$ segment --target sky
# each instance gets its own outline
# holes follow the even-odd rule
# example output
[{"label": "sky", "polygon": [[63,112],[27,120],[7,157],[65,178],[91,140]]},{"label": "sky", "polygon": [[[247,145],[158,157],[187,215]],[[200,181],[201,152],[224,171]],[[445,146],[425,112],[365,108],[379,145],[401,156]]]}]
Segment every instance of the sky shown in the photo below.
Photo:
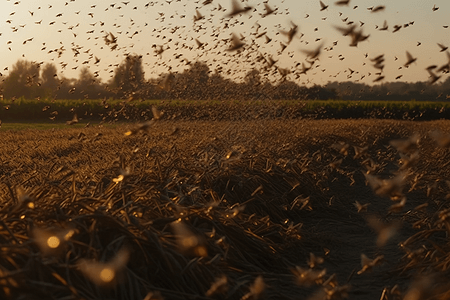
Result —
[{"label": "sky", "polygon": [[[203,0],[140,1],[32,0],[0,0],[0,73],[5,77],[18,59],[55,64],[59,77],[78,78],[81,68],[85,66],[105,82],[111,78],[115,69],[128,54],[142,54],[146,78],[155,78],[166,72],[181,72],[196,60],[207,63],[210,70],[239,81],[253,68],[258,69],[266,80],[277,82],[286,74],[286,78],[301,84],[324,84],[331,81],[349,81],[373,84],[396,81],[429,81],[430,75],[425,69],[431,65],[441,66],[450,62],[445,50],[441,52],[440,44],[450,47],[450,2],[446,0],[350,0],[348,5],[337,5],[335,0],[322,0],[327,8],[322,10],[321,1],[311,0],[256,1],[250,0],[243,2],[237,0],[240,5],[253,7],[248,12],[229,16],[232,9],[232,0],[213,0],[209,5]],[[351,34],[345,36],[335,28],[350,29],[350,21],[355,25],[354,30],[368,38],[351,47]],[[245,44],[237,50],[229,51],[233,33]],[[113,49],[105,43],[104,37],[110,33],[117,37],[117,48]],[[383,70],[375,68],[372,59],[384,54]],[[407,51],[417,60],[406,67]],[[287,33],[295,25],[298,29],[290,42]],[[266,16],[265,2],[276,12]],[[378,6],[385,8],[375,12],[369,8]],[[321,52],[315,57],[310,53],[319,48]],[[388,30],[379,30],[386,20]],[[197,10],[202,17],[194,22]],[[401,29],[394,33],[394,25],[400,25]],[[302,73],[303,66],[311,69]],[[441,82],[449,75],[443,74]],[[196,40],[204,44],[199,46]],[[271,58],[275,63],[269,64]]]}]

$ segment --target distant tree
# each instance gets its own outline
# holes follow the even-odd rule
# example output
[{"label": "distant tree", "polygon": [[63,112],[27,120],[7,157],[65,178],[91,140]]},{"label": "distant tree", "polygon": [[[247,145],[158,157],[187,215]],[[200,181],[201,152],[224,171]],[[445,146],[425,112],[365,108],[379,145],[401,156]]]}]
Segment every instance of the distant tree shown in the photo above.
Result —
[{"label": "distant tree", "polygon": [[260,99],[263,94],[261,88],[261,77],[260,72],[256,69],[251,69],[244,77],[244,86],[240,87],[243,89],[243,96],[247,99]]},{"label": "distant tree", "polygon": [[44,96],[50,97],[54,95],[59,85],[59,82],[57,73],[57,69],[54,64],[50,63],[46,63],[42,69],[41,74],[41,82]]},{"label": "distant tree", "polygon": [[[286,99],[294,99],[296,100],[305,99],[309,96],[304,87],[301,87],[293,81],[285,80],[281,82],[275,87],[275,88],[273,96],[273,99],[288,100]],[[314,96],[315,98],[318,96]]]},{"label": "distant tree", "polygon": [[39,64],[25,60],[18,60],[13,66],[10,73],[5,80],[3,84],[3,93],[5,98],[22,97],[28,98],[32,98],[40,96],[39,79]]},{"label": "distant tree", "polygon": [[101,93],[105,91],[100,82],[87,66],[83,66],[80,70],[79,76],[75,83],[73,83],[73,86],[69,88],[70,94],[78,99],[83,98],[99,98],[103,96]]},{"label": "distant tree", "polygon": [[230,94],[226,91],[230,89],[235,89],[235,87],[236,83],[228,79],[225,79],[217,69],[209,78],[209,98],[212,99],[218,99],[227,100],[232,98]]},{"label": "distant tree", "polygon": [[67,78],[61,77],[58,82],[58,85],[56,93],[56,98],[59,99],[80,99],[80,95],[75,93],[75,92],[77,85],[77,79],[71,78]]},{"label": "distant tree", "polygon": [[125,97],[133,93],[138,94],[142,93],[141,89],[145,79],[144,76],[144,72],[142,62],[142,56],[138,55],[128,55],[124,61],[116,68],[114,76],[112,79],[112,87],[116,90],[119,97]]},{"label": "distant tree", "polygon": [[189,69],[185,71],[177,77],[177,81],[179,85],[182,89],[179,94],[182,98],[187,99],[205,100],[209,98],[209,76],[210,70],[207,64],[203,62],[198,61],[190,65]]},{"label": "distant tree", "polygon": [[260,73],[257,69],[253,69],[248,72],[247,73],[244,78],[244,82],[249,86],[252,87],[259,86],[261,83],[261,78]]},{"label": "distant tree", "polygon": [[79,76],[77,81],[77,85],[79,89],[85,89],[90,86],[95,85],[95,84],[97,81],[94,75],[87,66],[85,66],[80,69],[80,71]]},{"label": "distant tree", "polygon": [[448,77],[441,83],[440,88],[440,92],[443,93],[444,97],[446,100],[450,98],[447,97],[450,97],[450,77]]},{"label": "distant tree", "polygon": [[195,85],[200,86],[204,86],[208,82],[210,70],[207,64],[203,62],[198,61],[191,65],[190,69],[187,70],[187,74],[192,80]]},{"label": "distant tree", "polygon": [[441,83],[442,87],[446,88],[444,89],[449,89],[450,87],[450,76],[448,77]]}]

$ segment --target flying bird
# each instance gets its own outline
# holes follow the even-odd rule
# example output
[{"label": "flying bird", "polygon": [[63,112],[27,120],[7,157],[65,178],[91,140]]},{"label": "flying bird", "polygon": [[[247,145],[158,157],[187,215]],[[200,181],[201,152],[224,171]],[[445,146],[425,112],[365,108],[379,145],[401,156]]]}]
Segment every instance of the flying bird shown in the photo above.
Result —
[{"label": "flying bird", "polygon": [[336,2],[335,1],[335,5],[341,6],[348,5],[349,5],[350,0],[341,0]]},{"label": "flying bird", "polygon": [[351,42],[349,46],[352,47],[357,47],[358,43],[366,40],[370,37],[370,33],[369,35],[363,35],[363,29],[361,29],[358,31],[356,30],[352,32],[350,36],[351,36]]},{"label": "flying bird", "polygon": [[201,13],[197,10],[196,9],[196,14],[194,16],[194,22],[198,21],[204,18],[203,14],[202,16]]},{"label": "flying bird", "polygon": [[430,78],[428,82],[431,85],[438,81],[441,77],[441,76],[436,75],[432,70],[432,69],[427,68],[427,72],[430,74]]},{"label": "flying bird", "polygon": [[320,0],[320,5],[321,7],[320,11],[323,11],[327,9],[328,7],[328,5],[326,5],[321,1]]},{"label": "flying bird", "polygon": [[449,47],[442,45],[444,44],[437,43],[437,45],[441,48],[440,52],[443,52],[447,50],[448,48]]},{"label": "flying bird", "polygon": [[388,25],[386,20],[385,20],[382,27],[381,27],[377,30],[383,31],[388,30]]},{"label": "flying bird", "polygon": [[271,68],[277,61],[272,58],[273,57],[269,55],[266,59],[265,59],[267,63],[269,68]]},{"label": "flying bird", "polygon": [[231,0],[231,6],[232,4],[231,12],[226,16],[228,17],[232,17],[237,15],[241,13],[246,13],[250,11],[253,7],[249,6],[243,6],[237,1],[239,0]]},{"label": "flying bird", "polygon": [[406,67],[407,67],[411,64],[417,61],[417,58],[415,58],[407,51],[406,50],[407,62],[403,65]]},{"label": "flying bird", "polygon": [[290,43],[298,31],[298,25],[294,24],[291,20],[291,24],[294,25],[288,30],[290,31],[285,31],[283,30],[279,32],[288,37],[288,41],[287,44],[291,44]]},{"label": "flying bird", "polygon": [[319,46],[312,50],[301,50],[302,52],[306,54],[309,59],[316,59],[320,55],[322,47],[323,47],[323,43],[319,45]]},{"label": "flying bird", "polygon": [[384,79],[386,77],[383,75],[381,75],[379,76],[372,81],[374,82],[378,82]]},{"label": "flying bird", "polygon": [[291,73],[291,72],[289,68],[285,68],[277,67],[277,68],[279,72],[282,77],[283,78],[284,78]]},{"label": "flying bird", "polygon": [[203,43],[196,38],[195,41],[196,42],[199,49],[203,47],[205,43]]},{"label": "flying bird", "polygon": [[374,7],[371,9],[370,9],[372,13],[379,12],[379,11],[383,11],[385,8],[385,6],[381,5]]},{"label": "flying bird", "polygon": [[448,51],[446,51],[448,62],[442,66],[436,71],[441,72],[449,73],[450,71],[450,52]]},{"label": "flying bird", "polygon": [[266,11],[263,15],[262,13],[262,17],[265,17],[272,14],[276,11],[276,9],[272,9],[267,3],[264,3],[264,4]]},{"label": "flying bird", "polygon": [[245,43],[241,41],[235,33],[232,33],[232,35],[231,40],[230,38],[231,43],[230,47],[225,50],[227,51],[233,51],[237,50],[241,48],[245,45]]},{"label": "flying bird", "polygon": [[402,27],[402,25],[394,25],[393,28],[394,26],[394,30],[392,32],[394,33],[399,31]]},{"label": "flying bird", "polygon": [[310,70],[313,64],[311,62],[311,65],[307,67],[306,65],[305,67],[305,65],[302,61],[301,65],[302,67],[299,74],[306,74],[306,72]]},{"label": "flying bird", "polygon": [[348,27],[346,27],[334,26],[335,29],[342,33],[343,36],[347,36],[353,33],[356,28],[356,25],[352,25]]}]

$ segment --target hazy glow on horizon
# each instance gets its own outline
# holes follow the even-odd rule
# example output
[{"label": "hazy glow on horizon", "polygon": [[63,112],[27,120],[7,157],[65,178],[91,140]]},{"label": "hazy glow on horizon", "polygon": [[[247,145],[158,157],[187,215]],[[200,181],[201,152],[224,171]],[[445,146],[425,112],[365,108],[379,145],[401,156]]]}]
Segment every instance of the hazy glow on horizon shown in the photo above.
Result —
[{"label": "hazy glow on horizon", "polygon": [[[183,59],[191,61],[200,60],[209,64],[212,72],[220,65],[224,76],[240,79],[252,68],[262,69],[265,63],[255,62],[259,52],[266,58],[270,56],[277,61],[276,66],[291,70],[287,78],[300,83],[325,83],[329,81],[355,81],[372,84],[377,72],[369,59],[381,54],[385,55],[384,81],[395,81],[397,76],[402,75],[400,81],[426,81],[429,76],[425,68],[430,65],[442,65],[448,62],[446,52],[441,52],[437,43],[450,46],[450,28],[443,28],[449,24],[450,2],[443,0],[428,1],[416,0],[351,0],[349,6],[335,6],[336,0],[322,0],[329,7],[321,12],[319,0],[287,0],[281,1],[269,0],[268,4],[273,8],[278,8],[277,13],[262,18],[261,14],[265,13],[264,2],[251,0],[244,2],[257,10],[230,18],[225,17],[230,10],[232,0],[213,0],[211,4],[203,5],[204,0],[196,1],[131,1],[126,5],[121,1],[101,1],[95,3],[84,0],[51,1],[25,0],[3,0],[0,8],[0,52],[0,71],[4,77],[19,58],[40,62],[52,62],[65,77],[78,78],[80,67],[87,65],[93,73],[97,72],[105,83],[113,74],[113,70],[124,58],[127,53],[143,55],[144,67],[147,78],[156,78],[161,73],[181,71],[189,67]],[[346,26],[343,20],[348,17],[346,22],[353,21],[369,38],[354,47],[349,47],[350,37],[343,36],[333,26]],[[323,43],[322,52],[312,69],[305,74],[299,75],[300,67],[295,67],[298,63],[305,62],[306,54],[300,50],[312,50]],[[246,45],[240,53],[226,51],[231,33],[242,34]],[[287,43],[287,38],[279,30],[289,30],[292,22],[299,26],[298,32],[286,49],[280,54],[280,42]],[[110,32],[118,37],[118,49],[112,52],[102,38]],[[266,31],[272,41],[266,45],[264,36],[256,38],[256,22],[260,24],[259,33]],[[406,51],[417,57],[417,61],[405,69]],[[280,79],[280,74],[273,66],[268,72],[267,78]],[[384,4],[385,10],[373,13],[366,8]],[[196,8],[206,18],[193,22]],[[378,31],[375,26],[382,27],[385,20],[389,26],[388,31]],[[154,54],[159,45],[166,49],[161,56]],[[203,49],[198,49],[195,38],[206,44]],[[394,25],[403,25],[399,32],[392,33]],[[77,48],[80,54],[75,58],[73,48]],[[101,60],[95,65],[95,57]],[[218,11],[219,3],[224,10]],[[440,9],[432,11],[434,5]],[[349,68],[355,71],[351,76]],[[411,22],[415,24],[403,27]]]}]

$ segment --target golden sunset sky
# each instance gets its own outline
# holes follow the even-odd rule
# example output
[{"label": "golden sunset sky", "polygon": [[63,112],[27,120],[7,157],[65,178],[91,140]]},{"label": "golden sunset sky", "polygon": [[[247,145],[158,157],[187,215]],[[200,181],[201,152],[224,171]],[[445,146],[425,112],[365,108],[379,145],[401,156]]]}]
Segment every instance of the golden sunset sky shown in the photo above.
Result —
[{"label": "golden sunset sky", "polygon": [[[252,68],[259,69],[267,80],[275,81],[281,78],[279,68],[288,70],[287,78],[303,84],[323,84],[329,81],[353,81],[372,84],[378,71],[370,59],[384,53],[383,82],[396,81],[427,81],[430,74],[424,69],[431,65],[440,66],[449,62],[447,55],[438,45],[450,46],[450,2],[446,0],[350,0],[349,5],[336,5],[336,1],[322,0],[327,7],[323,11],[319,1],[313,0],[256,1],[238,2],[243,6],[253,7],[248,12],[229,17],[232,0],[214,0],[209,5],[202,1],[113,1],[60,0],[48,1],[26,0],[1,0],[0,7],[0,70],[4,78],[15,62],[20,58],[38,62],[52,62],[58,67],[58,75],[76,79],[82,66],[87,66],[105,81],[111,77],[114,69],[128,53],[142,55],[147,79],[169,71],[178,72],[189,67],[185,62],[198,60],[208,63],[212,72],[216,70],[224,76],[239,80]],[[335,27],[349,28],[349,22],[353,22],[356,30],[369,37],[354,47],[350,47],[351,37],[342,35]],[[321,52],[311,69],[301,75],[301,65],[310,66],[307,52],[320,48]],[[230,37],[234,33],[245,43],[244,47],[236,51],[226,51],[230,46]],[[104,40],[104,36],[110,32],[117,37],[117,49],[111,50]],[[299,30],[288,45],[288,35],[282,33],[290,30],[296,24]],[[407,50],[417,60],[405,68]],[[265,16],[266,10],[264,3],[275,9],[275,13]],[[386,8],[376,12],[369,9],[382,5]],[[276,62],[272,67],[268,67],[269,56]],[[197,9],[202,19],[194,22]],[[379,30],[386,20],[388,30]],[[401,26],[400,30],[393,32],[395,25]],[[159,56],[154,50],[164,50]],[[196,39],[204,44],[199,48]],[[264,61],[258,61],[259,56],[265,57]],[[281,43],[287,46],[283,52]],[[447,74],[439,80],[445,80]]]}]

